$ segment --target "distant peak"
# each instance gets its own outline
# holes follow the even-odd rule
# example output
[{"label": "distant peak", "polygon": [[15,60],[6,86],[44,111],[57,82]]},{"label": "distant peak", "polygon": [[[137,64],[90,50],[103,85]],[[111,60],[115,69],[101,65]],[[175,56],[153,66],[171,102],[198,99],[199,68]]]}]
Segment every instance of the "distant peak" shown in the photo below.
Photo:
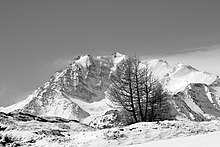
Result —
[{"label": "distant peak", "polygon": [[114,58],[121,57],[122,56],[126,56],[118,52],[115,52],[111,54]]},{"label": "distant peak", "polygon": [[185,65],[181,63],[177,63],[179,64],[175,64],[177,65],[172,69],[171,73],[172,77],[180,77],[185,76],[191,73],[192,74],[193,73],[197,73],[200,71],[196,69],[190,65]]},{"label": "distant peak", "polygon": [[153,63],[153,62],[158,63],[163,63],[168,64],[168,62],[164,60],[158,59],[152,59],[148,62]]},{"label": "distant peak", "polygon": [[91,59],[94,57],[90,54],[86,55],[79,56],[77,60],[75,60],[75,64],[76,63],[80,65],[85,68],[91,65]]},{"label": "distant peak", "polygon": [[181,63],[178,63],[175,68],[177,68],[175,69],[183,68],[193,71],[198,71],[198,70],[190,65],[186,65]]}]

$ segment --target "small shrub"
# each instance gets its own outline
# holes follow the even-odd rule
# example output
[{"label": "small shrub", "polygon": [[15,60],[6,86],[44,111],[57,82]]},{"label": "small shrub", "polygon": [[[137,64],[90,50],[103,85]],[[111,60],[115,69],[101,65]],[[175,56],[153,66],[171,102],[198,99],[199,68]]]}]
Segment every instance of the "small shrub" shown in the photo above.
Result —
[{"label": "small shrub", "polygon": [[111,140],[115,140],[126,137],[126,135],[122,133],[118,130],[109,130],[105,132],[104,135],[106,139]]}]

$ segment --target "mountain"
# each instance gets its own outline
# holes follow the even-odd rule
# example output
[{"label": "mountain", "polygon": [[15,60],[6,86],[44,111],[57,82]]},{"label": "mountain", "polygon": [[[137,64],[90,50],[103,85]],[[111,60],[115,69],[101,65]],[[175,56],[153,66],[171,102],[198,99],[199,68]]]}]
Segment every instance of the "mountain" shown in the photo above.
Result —
[{"label": "mountain", "polygon": [[[106,120],[106,116],[110,116],[109,121],[113,121],[110,119],[116,119],[116,112],[108,105],[112,105],[109,101],[107,92],[111,82],[109,78],[123,59],[128,57],[117,52],[116,52],[108,56],[100,56],[94,57],[91,55],[78,56],[65,68],[56,72],[50,78],[47,82],[35,90],[23,101],[2,109],[1,111],[8,113],[11,112],[23,112],[39,116],[53,116],[82,121],[86,120],[91,122],[91,119],[96,124],[105,120]],[[174,67],[171,67],[166,61],[155,59],[151,60],[142,60],[139,66],[143,68],[147,65],[152,71],[153,75],[159,79],[167,91],[173,96],[171,100],[173,107],[172,113],[176,116],[177,119],[204,120],[215,118],[220,116],[220,102],[219,98],[220,90],[220,81],[218,77],[206,72],[200,71],[188,65],[178,64]]]},{"label": "mountain", "polygon": [[209,120],[214,118],[216,117],[220,117],[220,101],[219,97],[213,87],[210,86],[205,84],[197,83],[191,83],[182,91],[174,95],[173,100],[174,106],[177,114],[183,118],[187,118],[191,120],[201,121],[205,120]]},{"label": "mountain", "polygon": [[176,93],[180,91],[183,91],[188,84],[193,83],[200,83],[207,84],[207,85],[211,84],[215,81],[217,77],[206,72],[202,72],[196,69],[189,65],[177,64],[172,70],[171,72],[166,75],[165,82],[165,87],[171,92]]},{"label": "mountain", "polygon": [[[114,71],[117,65],[125,56],[118,53],[115,53],[110,56],[100,57],[95,58],[90,55],[80,56],[76,57],[70,65],[62,70],[57,71],[46,83],[34,91],[23,101],[5,108],[2,110],[5,112],[14,112],[19,111],[36,115],[50,116],[54,116],[63,117],[63,118],[80,120],[87,117],[91,114],[100,113],[100,110],[109,108],[108,107],[105,102],[105,92],[108,88],[110,84],[109,77],[110,73]],[[84,109],[80,108],[83,107]]]}]

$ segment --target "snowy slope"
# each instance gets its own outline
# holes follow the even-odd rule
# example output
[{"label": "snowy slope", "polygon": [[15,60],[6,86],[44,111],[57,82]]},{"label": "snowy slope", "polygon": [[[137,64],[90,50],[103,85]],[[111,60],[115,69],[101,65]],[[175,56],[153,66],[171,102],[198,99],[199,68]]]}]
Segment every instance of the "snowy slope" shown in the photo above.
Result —
[{"label": "snowy slope", "polygon": [[[107,129],[95,129],[86,125],[74,121],[68,122],[64,122],[60,121],[56,122],[49,122],[34,120],[18,120],[10,115],[8,117],[3,114],[0,114],[4,116],[0,120],[0,128],[4,130],[0,130],[0,145],[7,146],[15,146],[14,144],[21,146],[49,146],[61,146],[69,147],[73,146],[88,147],[95,147],[100,146],[104,147],[127,146],[145,146],[148,144],[155,144],[155,147],[159,142],[159,145],[165,143],[166,146],[170,143],[176,143],[176,141],[181,141],[188,140],[194,144],[183,143],[186,145],[196,145],[192,140],[198,141],[199,138],[202,139],[202,134],[208,134],[203,136],[203,140],[207,139],[211,141],[211,137],[215,135],[219,136],[217,132],[212,134],[209,138],[209,133],[216,131],[220,131],[220,121],[199,122],[185,121],[172,121],[150,122],[146,122],[138,123],[123,127],[119,127]],[[213,143],[217,143],[215,138],[213,141]],[[7,145],[3,145],[3,143],[7,143]],[[24,115],[20,117],[21,119]]]},{"label": "snowy slope", "polygon": [[25,100],[19,102],[5,108],[2,108],[2,111],[6,112],[10,112],[14,111],[18,109],[22,109],[22,108],[26,106],[24,105],[28,105],[34,98],[35,97],[36,97],[39,90],[35,90],[34,92],[29,95],[28,96]]},{"label": "snowy slope", "polygon": [[106,112],[110,107],[106,104],[107,99],[105,99],[105,92],[109,86],[109,76],[112,68],[123,59],[125,55],[122,55],[116,52],[114,55],[98,58],[100,59],[94,57],[90,55],[80,56],[74,59],[72,63],[67,67],[62,70],[58,71],[43,85],[34,91],[23,101],[2,109],[2,111],[6,112],[10,112],[19,111],[26,112],[37,115],[50,116],[57,116],[69,119],[73,119],[80,120],[91,115],[98,114],[102,114]]},{"label": "snowy slope", "polygon": [[89,113],[88,113],[79,107],[77,104],[70,100],[64,95],[58,91],[53,91],[50,93],[51,97],[46,99],[45,98],[45,97],[34,95],[36,91],[34,93],[28,96],[28,98],[20,102],[5,108],[4,111],[5,112],[9,113],[10,112],[18,112],[16,111],[28,113],[41,116],[55,116],[73,120],[79,120],[81,119],[89,116]]},{"label": "snowy slope", "polygon": [[172,69],[171,67],[166,61],[157,59],[153,59],[151,60],[147,61],[149,60],[142,61],[142,63],[140,64],[148,65],[149,70],[151,70],[154,76],[155,76],[161,80],[163,80],[165,75],[167,75]]},{"label": "snowy slope", "polygon": [[200,83],[207,84],[207,85],[211,84],[216,80],[217,76],[215,76],[209,73],[200,71],[196,69],[189,65],[179,64],[175,65],[177,66],[171,67],[166,61],[155,59],[151,59],[153,60],[145,60],[140,63],[141,68],[145,68],[147,64],[148,66],[148,68],[152,71],[153,75],[159,79],[164,85],[165,89],[172,93],[177,93],[184,90],[190,83]]},{"label": "snowy slope", "polygon": [[81,108],[87,112],[89,112],[91,116],[92,115],[101,115],[105,113],[106,112],[111,109],[108,104],[112,103],[107,99],[103,99],[99,101],[91,103],[88,103],[78,99],[72,99],[72,101],[78,104]]},{"label": "snowy slope", "polygon": [[199,83],[192,83],[187,86],[184,91],[175,94],[172,100],[174,104],[175,109],[178,116],[192,120],[200,121],[203,120],[207,120],[212,119],[216,117],[220,117],[220,104],[219,97],[214,94],[212,90],[212,88],[207,85]]},{"label": "snowy slope", "polygon": [[188,84],[192,83],[196,83],[211,84],[215,81],[217,77],[212,75],[211,74],[206,72],[202,72],[188,65],[189,66],[181,64],[177,64],[170,73],[169,72],[167,76],[165,79],[165,88],[169,91],[173,93],[176,93],[180,91],[183,91]]},{"label": "snowy slope", "polygon": [[156,147],[207,147],[212,146],[210,147],[218,146],[220,143],[220,139],[219,141],[220,135],[220,131],[216,132],[213,132],[208,134],[204,134],[195,136],[185,137],[180,137],[178,138],[165,140],[155,141],[150,142],[141,144],[132,145],[126,146],[129,147],[145,147],[149,146]]}]

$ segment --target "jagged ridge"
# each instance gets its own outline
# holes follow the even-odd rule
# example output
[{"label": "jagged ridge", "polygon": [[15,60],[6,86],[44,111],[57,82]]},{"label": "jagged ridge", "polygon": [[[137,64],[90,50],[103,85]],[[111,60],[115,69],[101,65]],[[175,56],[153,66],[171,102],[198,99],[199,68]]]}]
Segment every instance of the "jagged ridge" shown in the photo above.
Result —
[{"label": "jagged ridge", "polygon": [[[23,101],[3,109],[4,112],[23,112],[41,116],[54,116],[68,119],[81,120],[91,115],[95,116],[103,114],[111,108],[106,104],[107,100],[106,90],[107,91],[111,83],[109,79],[110,75],[116,70],[117,66],[120,66],[120,62],[127,57],[117,52],[108,56],[102,56],[94,57],[91,55],[79,56],[73,60],[73,62],[67,67],[62,70],[56,72],[48,81],[33,92]],[[164,88],[174,95],[172,101],[174,108],[173,112],[180,118],[185,118],[193,120],[204,120],[220,116],[219,107],[219,98],[216,93],[220,84],[218,77],[214,76],[209,73],[200,71],[188,65],[179,64],[172,68],[166,61],[156,59],[152,60],[146,60],[141,62],[140,65],[143,69],[147,65],[152,71],[155,77],[159,78],[164,86]]]}]

